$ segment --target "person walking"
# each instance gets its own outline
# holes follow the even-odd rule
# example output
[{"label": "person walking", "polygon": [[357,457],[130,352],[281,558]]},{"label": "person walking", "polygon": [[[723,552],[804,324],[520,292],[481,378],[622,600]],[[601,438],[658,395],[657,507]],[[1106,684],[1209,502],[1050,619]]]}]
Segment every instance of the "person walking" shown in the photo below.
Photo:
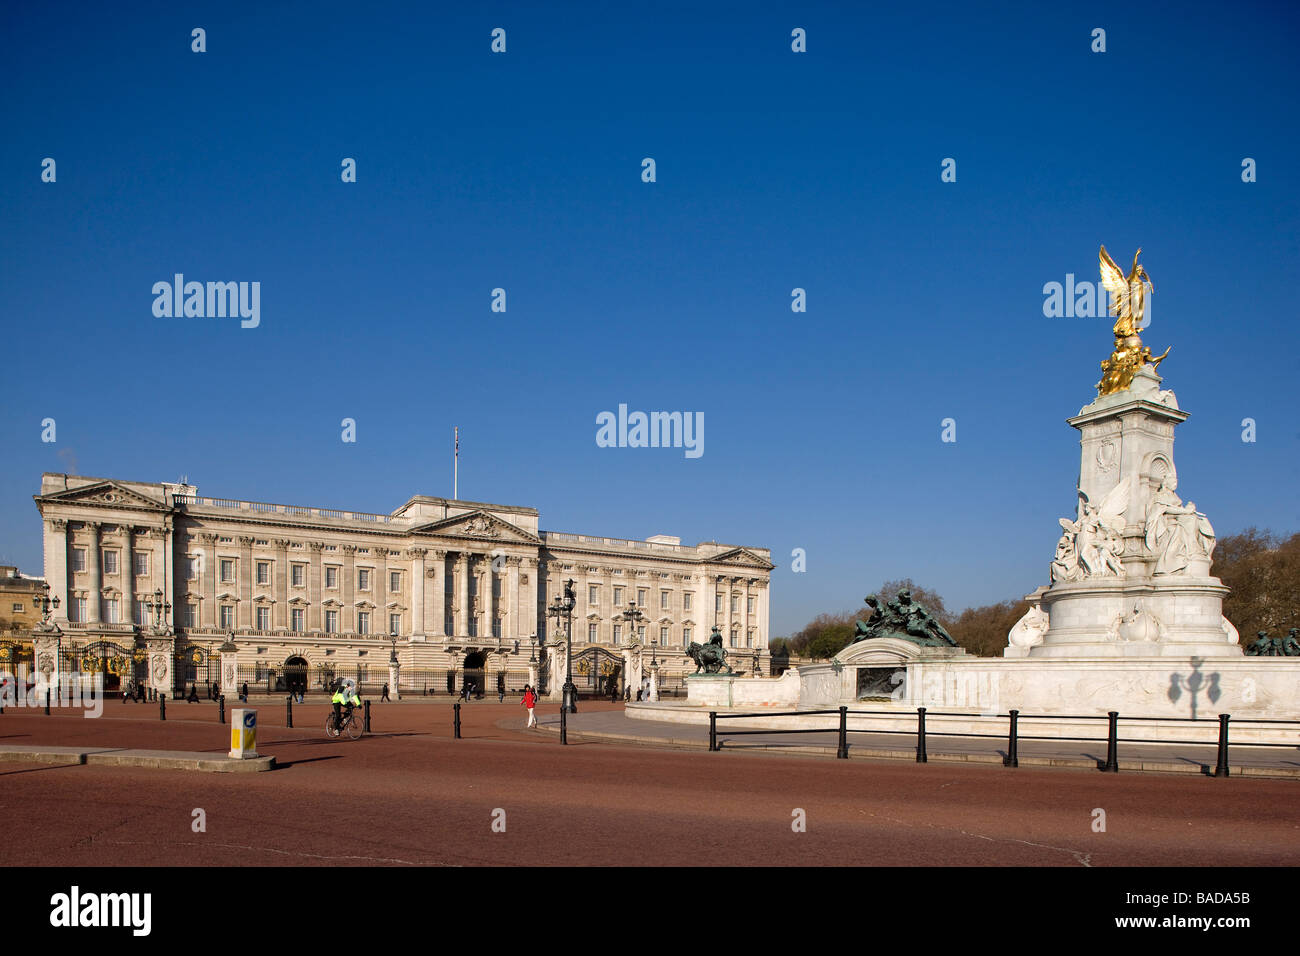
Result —
[{"label": "person walking", "polygon": [[248,686],[247,682],[243,682],[241,686],[239,698],[241,702],[247,702],[248,698]]},{"label": "person walking", "polygon": [[389,687],[388,683],[385,682],[382,687],[382,692],[381,701],[390,701]]},{"label": "person walking", "polygon": [[536,695],[532,687],[526,684],[524,690],[523,697],[520,703],[526,707],[528,716],[526,725],[526,729],[531,728],[535,728],[537,725],[535,713],[536,699]]}]

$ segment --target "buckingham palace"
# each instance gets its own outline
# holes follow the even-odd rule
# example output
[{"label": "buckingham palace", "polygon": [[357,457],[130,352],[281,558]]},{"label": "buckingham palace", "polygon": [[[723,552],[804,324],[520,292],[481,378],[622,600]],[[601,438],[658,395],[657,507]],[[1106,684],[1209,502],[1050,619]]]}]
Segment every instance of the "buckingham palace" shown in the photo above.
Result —
[{"label": "buckingham palace", "polygon": [[[36,680],[44,684],[65,671],[101,670],[111,686],[126,680],[164,692],[194,683],[219,682],[227,694],[244,681],[265,692],[324,688],[337,677],[354,677],[372,692],[383,682],[404,695],[457,692],[468,679],[480,690],[517,689],[527,679],[556,697],[569,662],[579,691],[614,694],[641,687],[651,674],[668,683],[695,669],[684,649],[692,642],[705,643],[716,628],[736,670],[757,671],[767,664],[770,550],[709,542],[689,546],[666,534],[641,540],[541,531],[537,509],[416,495],[387,515],[201,496],[193,484],[140,482],[45,473],[35,502],[43,520],[45,577],[52,600],[44,623],[32,630]],[[553,613],[571,579],[573,600],[567,615]],[[566,661],[566,631],[572,628],[573,662]]]}]

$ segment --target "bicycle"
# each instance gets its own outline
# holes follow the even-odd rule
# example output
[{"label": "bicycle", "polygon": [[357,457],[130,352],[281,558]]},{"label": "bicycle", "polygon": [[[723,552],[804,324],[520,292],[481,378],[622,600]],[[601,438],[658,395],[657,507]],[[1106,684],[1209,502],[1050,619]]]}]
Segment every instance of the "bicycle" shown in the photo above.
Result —
[{"label": "bicycle", "polygon": [[325,729],[328,737],[334,738],[339,737],[345,732],[353,740],[359,739],[364,734],[364,723],[358,708],[342,716],[342,727],[334,727],[334,715],[332,710],[327,716]]}]

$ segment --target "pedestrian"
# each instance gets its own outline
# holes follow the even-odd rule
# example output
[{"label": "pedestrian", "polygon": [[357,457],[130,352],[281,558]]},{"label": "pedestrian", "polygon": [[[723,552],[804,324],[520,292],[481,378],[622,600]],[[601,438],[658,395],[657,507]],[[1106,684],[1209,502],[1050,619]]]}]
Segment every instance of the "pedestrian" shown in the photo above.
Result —
[{"label": "pedestrian", "polygon": [[499,703],[504,703],[505,690],[504,675],[500,675],[498,679],[498,685]]},{"label": "pedestrian", "polygon": [[247,682],[242,682],[239,698],[241,702],[247,702],[248,698],[248,686]]},{"label": "pedestrian", "polygon": [[381,701],[390,701],[389,687],[388,683],[384,682],[382,689]]},{"label": "pedestrian", "polygon": [[537,727],[535,712],[536,696],[531,686],[526,684],[524,690],[523,697],[520,703],[526,707],[528,717],[525,729]]},{"label": "pedestrian", "polygon": [[197,693],[197,684],[192,682],[189,694],[187,698],[187,702],[199,702],[199,697]]}]

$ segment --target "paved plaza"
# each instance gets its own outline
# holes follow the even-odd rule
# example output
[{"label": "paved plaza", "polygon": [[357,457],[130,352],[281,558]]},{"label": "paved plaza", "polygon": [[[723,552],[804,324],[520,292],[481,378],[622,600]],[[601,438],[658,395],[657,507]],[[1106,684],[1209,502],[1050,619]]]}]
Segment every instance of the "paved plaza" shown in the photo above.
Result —
[{"label": "paved plaza", "polygon": [[[5,865],[555,865],[1017,865],[1050,866],[1185,865],[1294,865],[1300,861],[1300,825],[1289,815],[1259,809],[1289,805],[1295,781],[1154,773],[1103,774],[1094,770],[877,759],[838,760],[727,747],[720,753],[596,739],[597,728],[658,727],[624,719],[620,705],[584,703],[567,748],[551,730],[525,731],[523,707],[491,699],[463,706],[463,740],[453,740],[450,701],[375,704],[372,733],[358,741],[325,739],[325,703],[294,707],[294,729],[285,728],[283,700],[259,706],[259,752],[277,758],[271,772],[240,774],[103,765],[52,765],[0,760],[0,805],[20,833],[41,832],[41,840],[6,840],[0,858]],[[9,709],[0,718],[0,749],[38,746],[225,753],[229,727],[217,724],[215,704],[169,702],[167,721],[158,721],[157,706],[109,702],[101,719]],[[194,811],[202,809],[206,830],[193,830]],[[1096,831],[1097,810],[1104,810],[1105,832]],[[806,833],[791,827],[802,814]]]}]

